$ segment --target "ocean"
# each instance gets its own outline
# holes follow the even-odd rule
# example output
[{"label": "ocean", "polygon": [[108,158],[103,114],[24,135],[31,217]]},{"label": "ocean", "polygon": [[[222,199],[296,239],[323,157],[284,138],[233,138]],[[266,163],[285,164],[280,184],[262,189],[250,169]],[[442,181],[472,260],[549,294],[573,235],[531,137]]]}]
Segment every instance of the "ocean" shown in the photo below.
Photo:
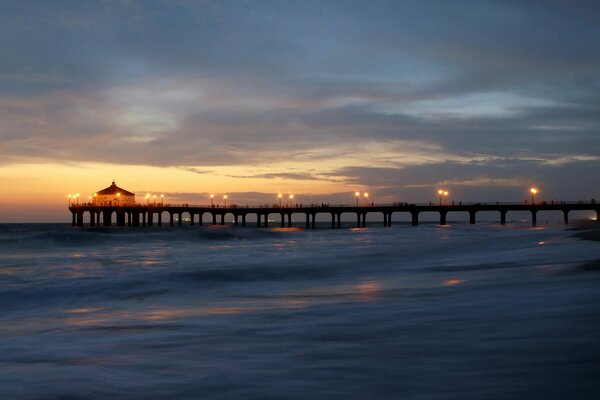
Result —
[{"label": "ocean", "polygon": [[575,238],[572,231],[554,224],[535,228],[524,224],[466,224],[378,227],[315,230],[221,226],[203,226],[77,229],[63,224],[0,224],[0,399],[560,399],[600,399],[600,270],[581,266],[600,258],[600,243]]}]

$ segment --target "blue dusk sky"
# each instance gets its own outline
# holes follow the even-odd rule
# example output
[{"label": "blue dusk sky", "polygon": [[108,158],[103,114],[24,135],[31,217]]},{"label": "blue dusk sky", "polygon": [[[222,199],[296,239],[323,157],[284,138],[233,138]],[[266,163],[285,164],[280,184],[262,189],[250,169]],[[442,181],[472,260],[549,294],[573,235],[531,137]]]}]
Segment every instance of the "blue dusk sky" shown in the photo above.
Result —
[{"label": "blue dusk sky", "polygon": [[64,206],[66,193],[89,193],[107,186],[113,180],[137,194],[165,192],[172,200],[203,204],[208,193],[228,193],[240,203],[272,201],[274,193],[294,193],[307,202],[314,200],[352,202],[354,190],[369,191],[375,202],[430,201],[442,186],[458,201],[523,201],[532,185],[540,186],[540,196],[548,200],[600,197],[600,1],[6,1],[0,1],[0,179],[3,206],[46,204],[38,219],[53,215]]}]

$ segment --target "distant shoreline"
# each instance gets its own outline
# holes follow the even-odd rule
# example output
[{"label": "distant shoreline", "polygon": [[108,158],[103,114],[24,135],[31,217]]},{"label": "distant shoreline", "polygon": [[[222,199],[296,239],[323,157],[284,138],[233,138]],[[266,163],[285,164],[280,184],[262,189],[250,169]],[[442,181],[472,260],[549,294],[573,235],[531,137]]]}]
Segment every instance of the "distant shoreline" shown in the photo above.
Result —
[{"label": "distant shoreline", "polygon": [[600,224],[594,221],[595,222],[582,223],[576,226],[569,228],[569,230],[577,232],[572,236],[585,240],[600,241]]},{"label": "distant shoreline", "polygon": [[[592,222],[588,223],[583,223],[577,226],[569,229],[576,232],[573,236],[583,240],[596,241],[596,242],[600,241],[600,225],[596,222]],[[581,268],[586,271],[600,271],[600,259],[588,262],[582,265]]]}]

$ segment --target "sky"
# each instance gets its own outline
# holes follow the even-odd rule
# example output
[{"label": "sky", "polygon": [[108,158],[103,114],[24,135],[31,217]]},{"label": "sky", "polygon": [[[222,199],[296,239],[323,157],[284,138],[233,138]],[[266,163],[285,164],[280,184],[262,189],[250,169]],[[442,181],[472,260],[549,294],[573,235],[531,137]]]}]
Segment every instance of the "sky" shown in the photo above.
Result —
[{"label": "sky", "polygon": [[449,198],[456,201],[524,201],[531,186],[540,188],[540,200],[600,199],[600,3],[596,1],[309,1],[0,1],[0,222],[68,221],[67,194],[80,193],[80,201],[115,182],[143,199],[147,193],[161,193],[171,203],[207,204],[209,194],[228,195],[230,205],[275,203],[277,194],[294,194],[299,203],[353,203],[355,191],[368,192],[373,203],[434,201],[440,188],[450,191]]}]

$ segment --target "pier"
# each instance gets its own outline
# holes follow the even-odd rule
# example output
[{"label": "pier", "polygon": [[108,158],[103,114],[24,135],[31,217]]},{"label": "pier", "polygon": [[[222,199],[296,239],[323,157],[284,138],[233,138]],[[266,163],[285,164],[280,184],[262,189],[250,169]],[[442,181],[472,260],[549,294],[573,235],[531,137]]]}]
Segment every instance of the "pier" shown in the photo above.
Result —
[{"label": "pier", "polygon": [[[227,218],[235,225],[248,226],[248,215],[256,215],[256,221],[252,225],[259,227],[268,227],[270,223],[284,227],[292,227],[292,217],[298,214],[302,215],[303,227],[315,229],[317,215],[326,215],[331,221],[331,228],[341,228],[342,214],[353,214],[356,227],[365,227],[369,216],[377,216],[382,217],[384,227],[392,227],[392,215],[402,213],[409,213],[412,226],[419,225],[419,215],[426,212],[438,213],[440,225],[446,225],[449,213],[461,213],[469,215],[469,224],[476,224],[478,212],[490,211],[498,213],[498,222],[503,225],[507,223],[507,213],[512,212],[530,212],[532,226],[536,226],[538,213],[544,211],[562,211],[564,224],[568,224],[570,211],[596,211],[596,221],[600,223],[600,203],[592,202],[566,202],[533,204],[513,203],[481,203],[452,205],[410,204],[403,203],[387,205],[375,205],[363,206],[341,205],[336,206],[322,205],[287,207],[275,206],[267,207],[251,206],[241,207],[237,206],[225,207],[177,205],[144,205],[104,206],[89,204],[70,204],[69,209],[72,214],[72,226],[84,227],[84,220],[88,221],[89,226],[143,226],[182,225],[184,221],[191,225],[202,225],[204,215],[208,214],[212,225],[225,225]],[[279,220],[275,222],[269,220],[269,216],[278,216]],[[167,219],[163,220],[164,213],[168,215]]]}]

